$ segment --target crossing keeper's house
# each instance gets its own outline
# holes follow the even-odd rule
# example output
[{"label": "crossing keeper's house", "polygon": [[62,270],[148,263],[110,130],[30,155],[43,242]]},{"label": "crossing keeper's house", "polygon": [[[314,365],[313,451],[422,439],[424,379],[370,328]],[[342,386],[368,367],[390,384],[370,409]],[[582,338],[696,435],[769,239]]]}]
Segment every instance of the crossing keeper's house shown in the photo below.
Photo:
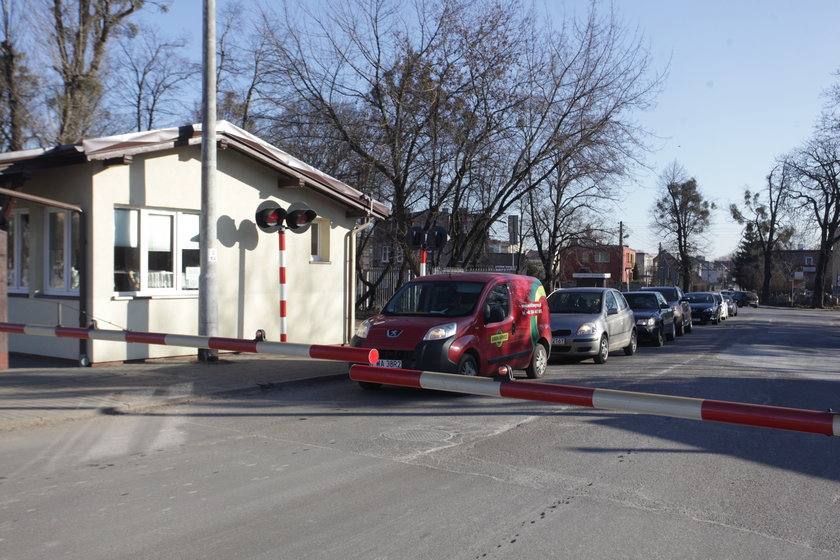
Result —
[{"label": "crossing keeper's house", "polygon": [[[0,187],[67,205],[63,207],[2,195],[2,219],[8,231],[8,323],[79,326],[81,309],[85,327],[94,322],[99,328],[198,335],[199,305],[201,190],[201,127],[197,125],[85,140],[82,144],[0,154]],[[265,330],[268,340],[280,340],[280,235],[261,232],[255,222],[255,212],[262,202],[273,201],[283,208],[306,206],[318,215],[305,233],[285,235],[285,306],[288,343],[341,344],[352,336],[355,271],[350,259],[354,228],[369,218],[384,219],[390,214],[389,208],[228,122],[217,123],[216,223],[217,337],[253,338],[258,329]],[[119,343],[99,340],[86,341],[81,348],[78,340],[9,334],[9,352],[77,360],[83,349],[90,363],[195,354],[194,348]]]}]

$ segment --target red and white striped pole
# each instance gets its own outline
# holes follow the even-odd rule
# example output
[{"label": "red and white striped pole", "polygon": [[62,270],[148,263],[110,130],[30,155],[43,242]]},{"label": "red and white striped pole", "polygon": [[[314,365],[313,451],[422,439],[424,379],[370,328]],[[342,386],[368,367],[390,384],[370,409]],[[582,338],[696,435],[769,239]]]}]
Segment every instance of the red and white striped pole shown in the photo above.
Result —
[{"label": "red and white striped pole", "polygon": [[671,396],[604,389],[588,388],[527,381],[496,381],[491,378],[355,365],[350,369],[350,379],[357,381],[395,385],[409,387],[518,399],[683,418],[836,436],[840,436],[840,414],[829,412]]},{"label": "red and white striped pole", "polygon": [[256,340],[133,331],[123,331],[92,329],[73,327],[30,325],[15,323],[0,323],[0,331],[5,333],[80,339],[103,340],[118,342],[151,344],[213,349],[237,352],[269,354],[361,363],[376,363],[380,357],[376,349],[326,345],[314,345]]},{"label": "red and white striped pole", "polygon": [[278,232],[279,240],[279,278],[280,286],[279,290],[280,294],[280,342],[287,342],[287,320],[286,297],[286,288],[285,237],[285,228],[281,226]]},{"label": "red and white striped pole", "polygon": [[426,276],[427,253],[426,249],[420,249],[420,276]]}]

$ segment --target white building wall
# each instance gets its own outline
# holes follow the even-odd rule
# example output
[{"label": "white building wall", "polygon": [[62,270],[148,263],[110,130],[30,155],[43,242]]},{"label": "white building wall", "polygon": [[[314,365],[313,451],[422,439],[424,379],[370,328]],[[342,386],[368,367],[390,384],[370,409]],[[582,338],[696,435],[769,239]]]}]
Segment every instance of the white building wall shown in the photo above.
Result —
[{"label": "white building wall", "polygon": [[[307,188],[277,188],[277,172],[229,148],[218,152],[217,186],[219,219],[217,223],[218,337],[253,338],[257,329],[264,329],[269,340],[280,340],[279,235],[260,232],[254,221],[255,210],[262,201],[275,200],[284,208],[297,201],[309,205],[319,215],[328,239],[328,260],[311,262],[311,234],[286,233],[288,342],[333,344],[345,341],[347,298],[344,241],[356,219],[346,217],[347,208]],[[196,211],[200,210],[200,146],[192,146],[135,156],[130,164],[105,167],[101,161],[39,173],[27,183],[26,191],[93,208],[88,240],[93,258],[89,309],[99,328],[187,334],[198,334],[198,293],[130,297],[120,296],[114,291],[114,206]],[[93,363],[196,354],[193,348],[91,341],[90,359]],[[73,359],[78,359],[79,340],[59,339],[10,335],[10,351]],[[9,321],[34,324],[56,324],[56,299],[36,297],[12,297],[9,306]],[[34,207],[31,214],[32,248],[42,248],[43,224],[40,210]],[[30,283],[43,282],[43,253],[31,252]],[[63,309],[63,325],[78,326],[78,312]],[[65,302],[77,309],[77,298],[68,298]]]}]

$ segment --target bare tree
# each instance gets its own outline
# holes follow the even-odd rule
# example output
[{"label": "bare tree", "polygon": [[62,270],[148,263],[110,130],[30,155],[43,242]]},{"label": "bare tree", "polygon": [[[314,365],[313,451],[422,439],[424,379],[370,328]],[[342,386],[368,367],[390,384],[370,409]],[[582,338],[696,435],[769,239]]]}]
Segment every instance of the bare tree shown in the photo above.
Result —
[{"label": "bare tree", "polygon": [[703,234],[709,225],[711,211],[716,207],[714,203],[705,200],[699,190],[696,180],[688,177],[685,171],[677,162],[673,162],[661,176],[662,186],[660,197],[656,200],[652,210],[652,227],[676,250],[680,264],[682,287],[686,291],[690,289],[691,278],[691,259],[699,249]]},{"label": "bare tree", "polygon": [[143,0],[50,0],[49,5],[49,18],[43,24],[45,29],[49,29],[47,36],[49,42],[53,69],[58,77],[58,82],[51,96],[51,107],[55,114],[55,141],[60,144],[69,144],[77,142],[91,131],[100,115],[96,114],[104,93],[100,73],[106,58],[107,48],[114,38],[125,29],[128,18],[142,8],[146,3],[160,5],[164,4]]},{"label": "bare tree", "polygon": [[780,243],[787,243],[793,234],[793,227],[784,221],[788,218],[787,210],[793,171],[788,162],[782,161],[771,170],[764,190],[752,193],[747,189],[744,194],[743,209],[734,204],[730,205],[730,214],[740,224],[752,224],[751,233],[759,239],[763,262],[761,298],[763,304],[769,304],[771,296],[771,280],[774,268],[773,258],[775,250]]},{"label": "bare tree", "polygon": [[787,160],[795,174],[791,189],[791,197],[809,212],[819,229],[819,254],[816,270],[812,307],[823,308],[828,267],[835,247],[840,238],[840,135],[818,134]]},{"label": "bare tree", "polygon": [[9,150],[14,151],[23,149],[33,134],[32,105],[36,97],[38,82],[37,77],[33,76],[25,64],[25,55],[19,50],[20,30],[24,27],[20,15],[13,11],[14,3],[10,0],[0,0],[2,12],[2,40],[0,40],[0,136],[2,143],[0,150],[4,151]]},{"label": "bare tree", "polygon": [[131,126],[137,131],[153,129],[162,118],[182,115],[186,107],[183,101],[183,92],[187,89],[189,79],[200,71],[198,67],[179,54],[187,44],[185,40],[162,40],[153,28],[141,28],[133,38],[119,42],[120,54],[112,67],[115,77],[116,92],[114,96],[119,104],[118,111],[123,107],[130,107]]},{"label": "bare tree", "polygon": [[483,251],[488,231],[528,193],[553,176],[562,158],[595,143],[612,143],[615,155],[624,160],[639,146],[639,132],[622,118],[629,109],[646,106],[657,82],[645,79],[649,61],[637,40],[625,42],[620,26],[611,18],[595,15],[558,33],[541,23],[516,0],[463,2],[452,0],[418,1],[408,7],[391,0],[359,0],[331,6],[323,13],[298,16],[288,10],[280,16],[264,16],[263,34],[270,49],[269,76],[275,102],[283,107],[289,99],[304,100],[306,110],[285,113],[330,129],[369,168],[374,169],[388,187],[384,199],[391,201],[398,240],[421,214],[429,225],[439,220],[443,209],[449,209],[451,231],[458,233],[458,243],[449,245],[451,261],[473,263]]}]

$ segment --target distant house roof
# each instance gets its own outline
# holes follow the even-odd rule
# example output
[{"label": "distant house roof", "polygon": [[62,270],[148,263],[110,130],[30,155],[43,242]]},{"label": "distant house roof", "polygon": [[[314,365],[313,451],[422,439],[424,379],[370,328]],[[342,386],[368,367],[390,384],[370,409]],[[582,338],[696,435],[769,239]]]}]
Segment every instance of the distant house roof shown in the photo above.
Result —
[{"label": "distant house roof", "polygon": [[[133,155],[170,149],[180,146],[201,144],[201,124],[185,126],[82,140],[81,144],[60,146],[46,149],[34,149],[0,154],[0,176],[27,176],[34,170],[75,164],[98,160],[125,164]],[[351,208],[351,215],[364,215],[369,211],[376,218],[387,218],[391,213],[390,209],[382,203],[372,200],[361,192],[292,156],[254,135],[226,121],[218,121],[217,126],[217,136],[222,148],[234,149],[279,172],[285,177],[280,187],[293,186],[308,187]]]}]

